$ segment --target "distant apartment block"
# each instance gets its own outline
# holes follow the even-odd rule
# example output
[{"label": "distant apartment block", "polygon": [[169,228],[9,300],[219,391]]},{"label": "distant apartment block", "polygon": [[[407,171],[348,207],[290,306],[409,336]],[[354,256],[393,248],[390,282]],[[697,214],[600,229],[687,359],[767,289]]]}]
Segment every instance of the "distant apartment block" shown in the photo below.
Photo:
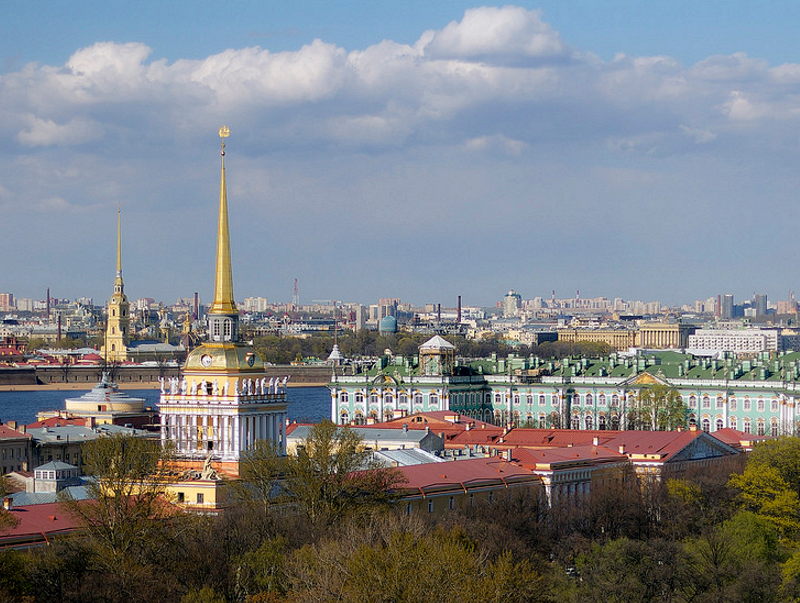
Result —
[{"label": "distant apartment block", "polygon": [[695,350],[713,350],[730,351],[738,353],[755,353],[765,351],[777,351],[781,349],[779,331],[774,329],[698,329],[693,335],[689,336],[689,348]]}]

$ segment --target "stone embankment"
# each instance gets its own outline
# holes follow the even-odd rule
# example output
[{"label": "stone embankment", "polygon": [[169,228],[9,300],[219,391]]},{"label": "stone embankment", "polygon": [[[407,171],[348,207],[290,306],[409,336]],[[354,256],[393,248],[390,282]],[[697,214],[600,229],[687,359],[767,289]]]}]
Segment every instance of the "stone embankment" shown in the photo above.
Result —
[{"label": "stone embankment", "polygon": [[[50,366],[24,366],[0,368],[0,390],[33,390],[42,388],[65,389],[89,389],[100,380],[103,369],[101,365],[52,365]],[[158,387],[160,379],[179,376],[179,367],[159,366],[124,365],[111,368],[112,379],[123,388],[134,388],[145,389]],[[278,365],[266,367],[267,378],[290,376],[288,386],[322,386],[328,383],[332,374],[330,366],[310,366]]]}]

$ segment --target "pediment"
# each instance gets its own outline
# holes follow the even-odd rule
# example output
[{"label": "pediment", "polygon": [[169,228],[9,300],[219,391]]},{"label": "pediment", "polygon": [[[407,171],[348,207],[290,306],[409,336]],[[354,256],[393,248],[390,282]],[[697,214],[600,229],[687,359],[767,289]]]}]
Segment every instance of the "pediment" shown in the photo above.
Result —
[{"label": "pediment", "polygon": [[619,384],[622,387],[638,387],[660,385],[671,387],[672,385],[661,373],[654,375],[646,371],[644,371],[629,378]]}]

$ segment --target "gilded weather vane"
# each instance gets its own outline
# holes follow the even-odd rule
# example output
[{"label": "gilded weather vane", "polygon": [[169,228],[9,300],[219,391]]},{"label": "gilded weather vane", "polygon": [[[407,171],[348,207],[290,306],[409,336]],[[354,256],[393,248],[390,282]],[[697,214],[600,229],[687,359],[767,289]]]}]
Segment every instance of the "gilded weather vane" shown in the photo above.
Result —
[{"label": "gilded weather vane", "polygon": [[223,125],[219,130],[219,135],[222,140],[221,145],[221,154],[225,156],[225,138],[230,137],[230,130],[227,126]]}]

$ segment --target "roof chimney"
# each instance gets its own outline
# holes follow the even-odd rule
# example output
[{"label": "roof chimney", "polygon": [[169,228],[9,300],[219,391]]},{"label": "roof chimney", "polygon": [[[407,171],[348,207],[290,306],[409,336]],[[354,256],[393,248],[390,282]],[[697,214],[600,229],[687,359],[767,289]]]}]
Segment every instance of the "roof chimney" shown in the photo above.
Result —
[{"label": "roof chimney", "polygon": [[13,501],[12,497],[8,496],[5,496],[3,500],[3,506],[5,510],[11,510],[13,506]]},{"label": "roof chimney", "polygon": [[512,451],[509,447],[505,452],[505,459],[507,462],[511,462],[512,460]]},{"label": "roof chimney", "polygon": [[619,444],[619,453],[622,454],[626,454],[626,448],[625,444],[621,444],[620,446]]},{"label": "roof chimney", "polygon": [[599,439],[596,435],[594,438],[593,436],[592,445],[594,446],[598,446],[599,444]]}]

